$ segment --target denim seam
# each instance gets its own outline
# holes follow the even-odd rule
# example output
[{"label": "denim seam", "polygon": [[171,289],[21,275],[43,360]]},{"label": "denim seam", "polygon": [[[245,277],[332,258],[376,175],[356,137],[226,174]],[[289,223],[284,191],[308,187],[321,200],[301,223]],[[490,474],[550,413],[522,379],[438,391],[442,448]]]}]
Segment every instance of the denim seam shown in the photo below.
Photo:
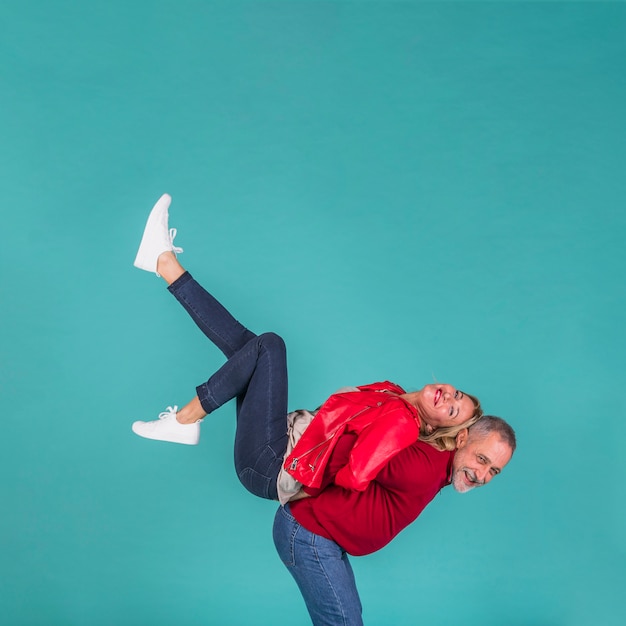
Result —
[{"label": "denim seam", "polygon": [[[209,387],[209,383],[210,379],[201,385],[205,393],[205,397],[213,406],[213,410],[217,409],[220,405],[217,400],[215,396],[215,392],[219,390],[220,385],[217,384],[214,376],[212,376],[213,380],[212,382],[213,392]],[[243,350],[247,347],[245,346],[236,353],[239,359],[241,355],[245,356],[247,353]],[[226,381],[221,381],[219,378],[216,380],[222,384]],[[250,347],[248,347],[248,352],[250,351]]]},{"label": "denim seam", "polygon": [[219,408],[219,406],[214,396],[211,392],[206,381],[196,388],[200,402],[206,412],[210,413]]},{"label": "denim seam", "polygon": [[[238,350],[223,334],[219,332],[206,320],[205,316],[200,314],[199,310],[191,304],[190,300],[186,297],[185,292],[181,293],[188,283],[194,281],[193,277],[187,270],[179,278],[168,286],[168,290],[180,303],[184,303],[203,323],[215,336],[219,338],[228,349],[231,354],[225,354],[228,359]],[[254,333],[240,324],[237,320],[234,320],[243,330],[249,332],[254,337]],[[202,332],[206,334],[202,328]],[[224,351],[220,348],[223,353]]]},{"label": "denim seam", "polygon": [[[272,351],[268,349],[263,346],[263,340],[261,338],[259,348],[263,347],[268,359],[268,391],[270,391],[267,396],[271,395],[271,390],[273,390],[273,384]],[[271,433],[271,429],[269,419],[266,424],[266,441],[269,440]],[[273,399],[267,398],[267,403],[266,414],[269,414],[269,407],[273,405]]]},{"label": "denim seam", "polygon": [[341,615],[344,626],[347,622],[344,608],[341,597],[337,593],[333,585],[331,584],[330,579],[324,567],[323,563],[323,559],[320,559],[316,544],[317,540],[317,536],[312,532],[313,538],[312,546],[313,552],[317,560],[319,566],[336,600],[337,604],[341,611]]},{"label": "denim seam", "polygon": [[[183,301],[196,316],[204,321],[204,316],[201,315],[197,308],[193,306],[187,298],[182,294],[177,293],[176,297]],[[231,353],[231,357],[236,351],[236,350],[228,340],[221,333],[217,331],[214,327],[210,326],[212,332],[223,341],[224,344],[227,345]],[[206,326],[209,326],[208,322]]]},{"label": "denim seam", "polygon": [[[276,498],[270,497],[270,488],[272,479],[251,467],[246,467],[237,473],[239,481],[253,494],[263,498],[272,500]],[[262,494],[257,489],[253,490],[245,479],[247,475],[249,475],[262,478],[264,482]]]},{"label": "denim seam", "polygon": [[290,554],[290,559],[292,566],[296,567],[295,548],[295,538],[297,534],[299,529],[299,525],[295,519],[283,508],[283,513],[293,520],[292,525],[293,529],[292,530],[289,544]]}]

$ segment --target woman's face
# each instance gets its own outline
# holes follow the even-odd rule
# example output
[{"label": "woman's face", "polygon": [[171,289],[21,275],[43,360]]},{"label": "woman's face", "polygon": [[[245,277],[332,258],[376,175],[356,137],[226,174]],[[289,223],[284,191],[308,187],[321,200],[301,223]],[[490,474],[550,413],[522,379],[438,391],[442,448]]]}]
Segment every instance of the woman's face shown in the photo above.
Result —
[{"label": "woman's face", "polygon": [[419,407],[420,415],[423,420],[434,428],[446,427],[460,425],[471,418],[475,408],[472,399],[459,390],[450,385],[437,383],[425,386],[420,392]]}]

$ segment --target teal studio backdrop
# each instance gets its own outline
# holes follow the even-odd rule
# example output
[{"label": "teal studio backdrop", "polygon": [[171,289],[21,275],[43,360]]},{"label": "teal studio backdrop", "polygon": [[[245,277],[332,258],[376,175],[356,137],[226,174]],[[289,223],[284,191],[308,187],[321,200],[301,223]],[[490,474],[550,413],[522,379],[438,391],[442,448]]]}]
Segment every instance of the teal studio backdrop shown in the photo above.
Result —
[{"label": "teal studio backdrop", "polygon": [[275,504],[253,498],[238,484],[232,465],[234,406],[228,405],[205,421],[197,448],[144,441],[130,432],[135,419],[153,419],[168,405],[185,403],[222,360],[156,279],[131,267],[147,213],[162,192],[172,194],[171,222],[185,251],[180,260],[252,329],[282,333],[289,349],[291,408],[313,407],[340,386],[389,379],[413,390],[437,378],[479,395],[487,411],[507,418],[516,427],[520,447],[509,468],[488,487],[462,497],[447,488],[395,542],[372,556],[353,559],[367,625],[622,626],[626,583],[623,459],[625,317],[626,5],[606,3],[267,2],[4,0],[0,6],[1,346],[1,622],[8,625],[264,625],[309,623],[305,608],[271,541]]}]

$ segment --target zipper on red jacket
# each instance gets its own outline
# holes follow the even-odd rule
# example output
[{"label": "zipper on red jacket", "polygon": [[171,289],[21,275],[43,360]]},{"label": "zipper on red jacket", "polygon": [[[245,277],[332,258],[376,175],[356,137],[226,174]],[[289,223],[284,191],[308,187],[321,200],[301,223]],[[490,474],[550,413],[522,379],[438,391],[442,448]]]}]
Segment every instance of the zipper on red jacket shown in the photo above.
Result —
[{"label": "zipper on red jacket", "polygon": [[[345,424],[359,416],[366,411],[375,407],[379,407],[384,403],[379,402],[373,406],[367,406],[349,418],[339,426],[336,429],[328,438],[309,449],[293,459],[290,468],[291,471],[295,470],[300,458],[309,454],[321,446],[328,443]],[[323,452],[321,451],[314,460],[314,464],[309,463],[309,467],[313,472],[316,466],[315,465]]]}]

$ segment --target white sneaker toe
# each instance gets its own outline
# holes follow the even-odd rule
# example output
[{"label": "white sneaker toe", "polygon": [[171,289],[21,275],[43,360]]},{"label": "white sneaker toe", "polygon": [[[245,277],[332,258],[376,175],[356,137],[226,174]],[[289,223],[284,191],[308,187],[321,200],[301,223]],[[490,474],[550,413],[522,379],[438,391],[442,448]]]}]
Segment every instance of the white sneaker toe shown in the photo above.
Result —
[{"label": "white sneaker toe", "polygon": [[176,234],[176,229],[170,229],[168,225],[169,215],[169,207],[171,203],[171,196],[164,193],[154,206],[149,215],[135,260],[134,265],[140,269],[157,273],[157,261],[160,254],[167,251],[178,253],[183,252],[182,248],[174,246],[173,241]]}]

